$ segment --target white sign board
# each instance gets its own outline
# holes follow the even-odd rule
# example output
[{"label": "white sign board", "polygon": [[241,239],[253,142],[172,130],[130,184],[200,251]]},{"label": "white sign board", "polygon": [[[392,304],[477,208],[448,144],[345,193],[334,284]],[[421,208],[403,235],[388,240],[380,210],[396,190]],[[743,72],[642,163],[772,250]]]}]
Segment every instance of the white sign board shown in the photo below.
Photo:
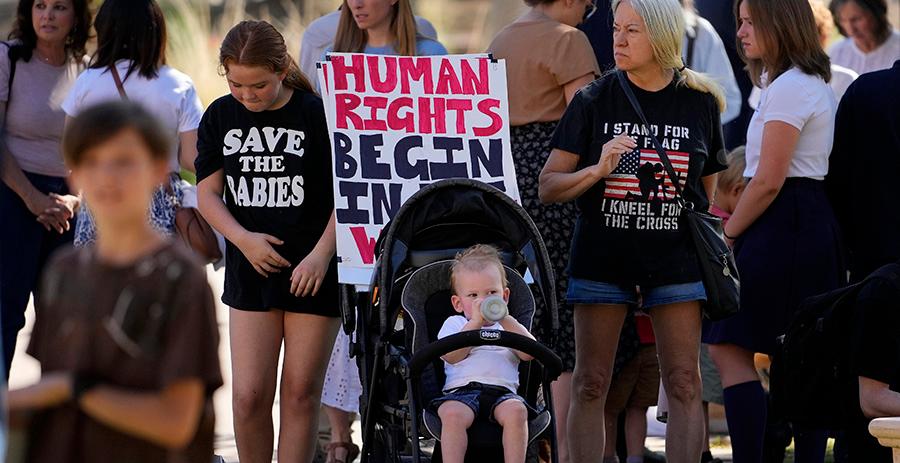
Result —
[{"label": "white sign board", "polygon": [[430,56],[410,57],[356,54],[330,54],[328,61],[320,63],[318,79],[325,107],[333,154],[334,191],[337,225],[337,249],[340,282],[361,285],[369,284],[375,259],[374,250],[378,235],[407,199],[424,185],[446,178],[472,178],[494,185],[519,203],[519,196],[510,146],[508,103],[505,63],[483,55]]}]

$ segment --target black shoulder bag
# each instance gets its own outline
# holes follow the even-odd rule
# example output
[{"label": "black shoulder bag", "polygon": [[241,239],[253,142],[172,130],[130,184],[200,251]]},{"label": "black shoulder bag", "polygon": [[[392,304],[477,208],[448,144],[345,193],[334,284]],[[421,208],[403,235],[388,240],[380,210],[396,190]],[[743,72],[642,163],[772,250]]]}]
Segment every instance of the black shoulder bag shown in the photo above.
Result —
[{"label": "black shoulder bag", "polygon": [[721,219],[704,211],[695,210],[693,202],[685,200],[678,176],[664,148],[650,130],[650,126],[623,72],[617,71],[618,80],[633,108],[641,120],[655,147],[677,194],[676,200],[681,207],[682,214],[689,229],[694,243],[708,300],[703,305],[703,316],[712,321],[720,320],[736,314],[739,310],[740,281],[732,251],[725,242]]}]

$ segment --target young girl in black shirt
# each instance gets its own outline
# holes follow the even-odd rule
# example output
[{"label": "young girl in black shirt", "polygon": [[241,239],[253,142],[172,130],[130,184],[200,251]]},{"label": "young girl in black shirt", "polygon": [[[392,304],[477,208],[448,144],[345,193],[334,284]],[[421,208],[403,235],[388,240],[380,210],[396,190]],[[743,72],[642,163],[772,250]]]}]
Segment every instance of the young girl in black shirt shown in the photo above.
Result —
[{"label": "young girl in black shirt", "polygon": [[231,92],[212,103],[201,120],[196,164],[201,212],[227,239],[225,287],[222,300],[232,308],[230,318],[235,433],[240,461],[271,461],[273,445],[272,407],[276,388],[279,352],[284,341],[284,357],[280,404],[281,430],[277,454],[284,461],[310,461],[313,457],[317,417],[323,377],[338,324],[338,300],[330,153],[323,104],[286,50],[283,37],[272,25],[261,21],[244,21],[232,28],[221,45],[220,58]]}]

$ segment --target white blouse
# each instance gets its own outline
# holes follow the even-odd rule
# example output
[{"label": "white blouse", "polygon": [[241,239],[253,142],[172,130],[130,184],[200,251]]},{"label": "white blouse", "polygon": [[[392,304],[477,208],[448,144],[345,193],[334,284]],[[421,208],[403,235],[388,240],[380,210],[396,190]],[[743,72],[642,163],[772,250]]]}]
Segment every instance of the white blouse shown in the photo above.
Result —
[{"label": "white blouse", "polygon": [[747,136],[745,177],[754,177],[760,161],[763,134],[765,123],[772,121],[781,121],[795,127],[801,132],[788,169],[787,177],[806,177],[823,180],[828,171],[828,158],[832,148],[836,108],[836,101],[833,91],[820,76],[806,74],[796,68],[791,68],[774,80],[771,84],[766,84],[767,76],[763,74],[763,88],[760,94],[759,104],[750,122]]},{"label": "white blouse", "polygon": [[895,61],[900,60],[900,32],[892,29],[891,34],[885,43],[868,53],[864,53],[859,49],[851,38],[846,38],[834,44],[829,50],[829,55],[833,63],[854,70],[859,74],[891,68]]}]

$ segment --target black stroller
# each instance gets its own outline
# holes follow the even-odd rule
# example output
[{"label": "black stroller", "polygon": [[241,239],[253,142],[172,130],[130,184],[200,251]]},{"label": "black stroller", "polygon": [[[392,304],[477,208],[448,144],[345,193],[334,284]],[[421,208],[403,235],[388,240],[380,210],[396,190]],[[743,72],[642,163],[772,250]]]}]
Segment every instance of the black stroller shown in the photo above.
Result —
[{"label": "black stroller", "polygon": [[[356,299],[357,310],[344,306],[344,328],[348,331],[356,327],[356,341],[352,350],[356,355],[363,387],[361,403],[364,462],[401,462],[440,461],[440,418],[426,405],[440,394],[445,379],[441,356],[465,346],[496,345],[513,348],[533,356],[534,361],[521,363],[519,393],[537,412],[529,415],[529,461],[537,461],[536,438],[543,437],[550,443],[552,462],[558,461],[549,383],[557,378],[562,367],[559,357],[542,344],[513,333],[485,330],[460,333],[435,341],[443,320],[455,313],[450,303],[449,272],[450,260],[458,252],[476,243],[492,244],[499,249],[507,271],[511,293],[508,310],[539,339],[551,343],[558,325],[552,270],[544,244],[534,224],[521,207],[496,188],[474,180],[449,178],[424,187],[406,202],[383,231],[376,246],[377,259],[370,292]],[[477,421],[469,430],[469,444],[466,461],[503,461],[502,431],[498,424]],[[544,306],[542,320],[534,321],[536,299]],[[535,283],[529,286],[522,276],[528,270]],[[430,457],[426,448],[433,437],[436,442]],[[349,293],[344,301],[355,300]]]}]

